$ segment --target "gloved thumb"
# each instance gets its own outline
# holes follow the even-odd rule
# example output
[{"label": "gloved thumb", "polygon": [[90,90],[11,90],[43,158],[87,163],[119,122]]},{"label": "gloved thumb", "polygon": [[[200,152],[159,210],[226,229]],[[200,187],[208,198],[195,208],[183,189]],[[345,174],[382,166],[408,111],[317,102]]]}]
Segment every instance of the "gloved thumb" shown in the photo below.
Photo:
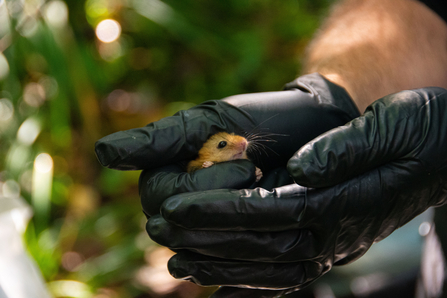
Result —
[{"label": "gloved thumb", "polygon": [[357,118],[345,125],[333,129],[318,137],[305,145],[291,157],[288,163],[288,170],[295,182],[303,186],[312,187],[329,187],[352,178],[360,174],[393,161],[413,159],[425,144],[439,134],[440,117],[438,111],[445,111],[445,90],[440,88],[426,88],[417,90],[405,91],[390,95],[378,100],[367,108],[364,115]]}]

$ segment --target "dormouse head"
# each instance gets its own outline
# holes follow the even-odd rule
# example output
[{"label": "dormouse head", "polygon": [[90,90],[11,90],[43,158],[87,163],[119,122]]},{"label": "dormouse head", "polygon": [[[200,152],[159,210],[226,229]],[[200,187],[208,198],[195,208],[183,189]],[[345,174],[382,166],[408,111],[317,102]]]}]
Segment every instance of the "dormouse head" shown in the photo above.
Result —
[{"label": "dormouse head", "polygon": [[220,132],[211,136],[204,144],[199,153],[199,158],[215,162],[220,162],[233,160],[240,159],[247,159],[246,151],[248,147],[248,141],[244,137],[236,135],[233,133]]}]

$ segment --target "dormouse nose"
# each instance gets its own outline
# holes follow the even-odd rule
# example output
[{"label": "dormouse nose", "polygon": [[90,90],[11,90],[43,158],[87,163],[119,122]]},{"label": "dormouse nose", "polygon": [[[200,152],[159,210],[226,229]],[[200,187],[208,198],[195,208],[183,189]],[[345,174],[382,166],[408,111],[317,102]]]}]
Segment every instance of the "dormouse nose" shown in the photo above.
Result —
[{"label": "dormouse nose", "polygon": [[246,140],[244,140],[240,141],[237,145],[237,148],[243,151],[245,151],[247,149],[248,143]]}]

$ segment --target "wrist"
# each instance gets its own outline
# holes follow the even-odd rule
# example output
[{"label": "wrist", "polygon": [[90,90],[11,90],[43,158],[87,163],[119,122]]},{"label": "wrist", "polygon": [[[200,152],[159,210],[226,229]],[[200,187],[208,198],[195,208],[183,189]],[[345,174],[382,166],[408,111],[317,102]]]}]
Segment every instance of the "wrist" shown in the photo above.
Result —
[{"label": "wrist", "polygon": [[348,80],[344,79],[342,75],[335,73],[330,73],[332,72],[326,73],[322,72],[321,75],[331,82],[344,88],[351,97],[353,102],[356,106],[359,111],[364,111],[368,105],[369,105],[375,100],[372,98],[361,100],[358,96],[354,96],[358,93],[355,90],[354,85],[350,84]]}]

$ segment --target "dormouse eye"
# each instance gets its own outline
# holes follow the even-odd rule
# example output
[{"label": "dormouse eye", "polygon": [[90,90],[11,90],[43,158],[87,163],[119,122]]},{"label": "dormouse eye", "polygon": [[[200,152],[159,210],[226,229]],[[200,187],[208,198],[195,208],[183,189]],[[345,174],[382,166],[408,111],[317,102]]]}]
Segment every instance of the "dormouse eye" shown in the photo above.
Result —
[{"label": "dormouse eye", "polygon": [[219,149],[224,148],[227,144],[227,142],[226,141],[222,141],[218,144],[217,148]]}]

